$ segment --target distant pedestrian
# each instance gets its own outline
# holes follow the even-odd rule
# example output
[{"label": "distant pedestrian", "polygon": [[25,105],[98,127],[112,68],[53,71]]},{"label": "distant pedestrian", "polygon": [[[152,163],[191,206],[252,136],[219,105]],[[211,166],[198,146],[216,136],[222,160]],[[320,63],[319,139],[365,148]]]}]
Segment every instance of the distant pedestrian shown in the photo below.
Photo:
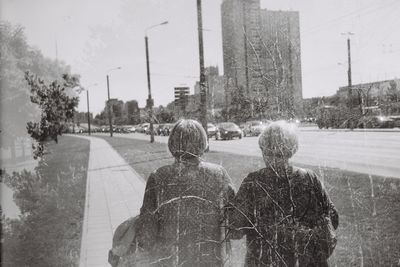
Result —
[{"label": "distant pedestrian", "polygon": [[[143,240],[150,252],[148,266],[224,266],[228,259],[228,247],[225,240],[226,230],[224,223],[225,217],[224,207],[228,202],[233,200],[234,194],[234,187],[229,176],[224,168],[218,165],[204,162],[201,157],[208,145],[206,132],[198,122],[193,120],[181,120],[172,128],[168,143],[168,147],[175,160],[173,164],[161,167],[151,174],[147,182],[143,204],[140,214],[144,218],[153,218],[150,227],[149,240]],[[146,231],[146,224],[143,224],[143,231]]]},{"label": "distant pedestrian", "polygon": [[333,228],[338,228],[338,213],[323,187],[316,174],[311,170],[294,167],[289,164],[289,160],[296,152],[298,148],[298,140],[295,130],[294,125],[281,121],[271,123],[262,133],[259,138],[259,146],[262,152],[266,167],[250,174],[244,179],[234,201],[234,208],[231,214],[232,226],[237,229],[241,229],[247,240],[246,266],[328,266],[327,260],[335,247],[336,241]]}]

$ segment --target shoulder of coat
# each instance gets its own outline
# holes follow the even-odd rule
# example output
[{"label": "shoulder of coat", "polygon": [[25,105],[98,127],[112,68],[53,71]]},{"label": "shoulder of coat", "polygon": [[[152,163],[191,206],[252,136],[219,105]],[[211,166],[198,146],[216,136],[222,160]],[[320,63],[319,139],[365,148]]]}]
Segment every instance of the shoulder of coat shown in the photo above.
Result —
[{"label": "shoulder of coat", "polygon": [[167,165],[160,167],[151,173],[152,176],[158,176],[156,177],[160,176],[170,173],[173,169],[173,165]]}]

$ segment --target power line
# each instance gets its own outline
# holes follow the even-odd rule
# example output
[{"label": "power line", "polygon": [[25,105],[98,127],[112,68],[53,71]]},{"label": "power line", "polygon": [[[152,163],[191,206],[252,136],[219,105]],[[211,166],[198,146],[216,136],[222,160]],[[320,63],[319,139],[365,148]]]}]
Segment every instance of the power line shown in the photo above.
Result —
[{"label": "power line", "polygon": [[[387,8],[399,2],[400,1],[396,0],[392,2],[388,4],[386,4],[380,5],[374,9],[367,11],[364,11],[373,7],[374,6],[370,6],[359,9],[348,13],[321,24],[313,28],[311,28],[303,32],[303,35],[307,35],[321,30],[325,28],[326,27],[334,26],[336,22],[341,20],[355,15],[359,15],[360,17],[360,14],[364,15],[370,14],[384,8]],[[364,12],[366,13],[362,14]]]}]

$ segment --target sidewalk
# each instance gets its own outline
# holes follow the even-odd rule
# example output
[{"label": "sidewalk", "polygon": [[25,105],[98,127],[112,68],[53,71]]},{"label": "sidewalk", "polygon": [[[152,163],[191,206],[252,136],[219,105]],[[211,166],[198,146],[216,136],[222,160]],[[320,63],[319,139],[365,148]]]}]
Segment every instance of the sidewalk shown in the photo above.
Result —
[{"label": "sidewalk", "polygon": [[85,210],[82,234],[80,261],[80,267],[89,266],[110,266],[108,263],[108,251],[111,247],[113,234],[117,227],[125,220],[138,214],[142,203],[145,186],[145,182],[107,142],[98,138],[92,137],[78,136],[90,140],[90,151],[86,191]]}]

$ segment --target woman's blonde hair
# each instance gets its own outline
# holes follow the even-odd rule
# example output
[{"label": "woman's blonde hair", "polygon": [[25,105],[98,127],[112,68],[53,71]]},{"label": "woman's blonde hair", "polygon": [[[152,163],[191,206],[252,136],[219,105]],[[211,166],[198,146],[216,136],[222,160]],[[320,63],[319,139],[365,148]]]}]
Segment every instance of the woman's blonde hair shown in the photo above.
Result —
[{"label": "woman's blonde hair", "polygon": [[285,121],[277,121],[271,123],[264,129],[259,138],[259,146],[262,151],[264,155],[280,158],[289,159],[297,152],[298,148],[298,139],[296,131],[296,125]]}]

